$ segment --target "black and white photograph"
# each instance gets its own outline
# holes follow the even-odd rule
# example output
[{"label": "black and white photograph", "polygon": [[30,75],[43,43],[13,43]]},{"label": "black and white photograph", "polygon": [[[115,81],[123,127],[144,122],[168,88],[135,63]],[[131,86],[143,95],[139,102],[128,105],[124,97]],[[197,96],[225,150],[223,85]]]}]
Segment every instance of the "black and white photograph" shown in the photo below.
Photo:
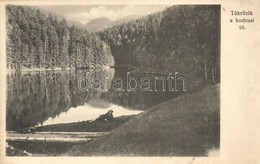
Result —
[{"label": "black and white photograph", "polygon": [[221,44],[221,5],[127,5],[21,5],[5,4],[6,37],[6,156],[30,156],[34,157],[61,156],[112,156],[135,157],[141,156],[170,157],[218,157],[220,153],[220,127]]}]

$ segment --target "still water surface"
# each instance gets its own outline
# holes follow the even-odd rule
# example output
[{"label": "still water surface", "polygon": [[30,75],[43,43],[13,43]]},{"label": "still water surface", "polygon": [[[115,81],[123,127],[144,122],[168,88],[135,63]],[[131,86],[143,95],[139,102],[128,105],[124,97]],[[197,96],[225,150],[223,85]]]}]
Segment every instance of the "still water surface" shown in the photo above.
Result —
[{"label": "still water surface", "polygon": [[[7,110],[6,121],[7,131],[16,130],[33,126],[46,125],[60,123],[65,123],[82,121],[94,119],[100,115],[105,113],[112,108],[115,117],[125,115],[137,114],[157,104],[168,100],[178,95],[174,92],[166,91],[142,91],[138,90],[130,92],[126,91],[114,91],[111,86],[114,79],[121,76],[125,84],[126,80],[127,69],[97,69],[93,70],[67,71],[26,72],[7,75]],[[106,78],[106,83],[102,84],[108,90],[104,91],[85,91],[79,88],[79,81],[87,72],[89,77],[102,79]],[[140,78],[144,76],[152,77],[155,75],[136,73],[132,73],[135,77]],[[155,85],[161,85],[159,82]]]}]

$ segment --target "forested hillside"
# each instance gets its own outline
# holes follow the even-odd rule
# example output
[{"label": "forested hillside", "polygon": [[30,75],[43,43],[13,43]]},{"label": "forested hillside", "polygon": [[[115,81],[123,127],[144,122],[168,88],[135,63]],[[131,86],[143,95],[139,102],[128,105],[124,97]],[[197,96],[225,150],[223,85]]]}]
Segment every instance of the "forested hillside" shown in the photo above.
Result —
[{"label": "forested hillside", "polygon": [[179,72],[187,76],[194,84],[204,82],[216,83],[220,81],[220,6],[206,6],[201,5],[197,6],[176,6],[170,7],[163,11],[145,17],[140,19],[112,27],[99,32],[100,37],[109,45],[117,65],[132,65],[143,69],[170,72]]},{"label": "forested hillside", "polygon": [[179,72],[187,76],[194,84],[204,82],[216,83],[220,81],[220,6],[213,5],[181,6],[170,7],[161,12],[155,13],[139,19],[108,28],[96,34],[87,32],[87,31],[75,26],[69,26],[65,20],[60,20],[56,17],[51,15],[45,15],[39,10],[28,7],[14,6],[7,6],[6,10],[7,14],[7,64],[8,68],[19,70],[25,68],[52,68],[87,68],[95,66],[110,65],[114,65],[114,59],[116,65],[131,65],[141,69],[150,70],[156,70],[162,72]]},{"label": "forested hillside", "polygon": [[58,20],[58,18],[50,14],[48,15],[43,14],[40,10],[28,7],[16,6],[10,5],[6,7],[7,21],[7,68],[15,70],[20,70],[25,68],[29,69],[38,68],[46,69],[48,68],[52,69],[59,68],[84,68],[107,65],[113,65],[114,61],[111,55],[110,47],[104,42],[100,40],[99,35],[93,34],[74,26],[68,26],[66,20]]}]

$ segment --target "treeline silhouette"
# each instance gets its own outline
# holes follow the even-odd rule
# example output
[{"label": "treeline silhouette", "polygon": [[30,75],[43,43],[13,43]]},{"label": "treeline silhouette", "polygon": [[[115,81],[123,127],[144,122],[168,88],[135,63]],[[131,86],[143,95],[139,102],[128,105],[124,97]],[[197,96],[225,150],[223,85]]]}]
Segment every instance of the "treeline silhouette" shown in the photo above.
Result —
[{"label": "treeline silhouette", "polygon": [[6,7],[7,21],[7,68],[15,70],[20,70],[24,68],[30,69],[35,68],[51,69],[60,68],[87,68],[100,67],[104,65],[113,65],[114,61],[111,55],[110,47],[100,39],[98,35],[90,33],[75,26],[68,26],[66,20],[58,20],[57,17],[50,14],[46,15],[39,10],[30,7],[9,5]]},{"label": "treeline silhouette", "polygon": [[132,65],[145,70],[151,70],[169,72],[179,72],[184,74],[192,80],[194,84],[204,82],[216,83],[220,81],[220,5],[181,5],[167,8],[166,10],[126,23],[109,28],[99,32],[101,39],[105,41],[110,47],[115,60],[116,65]]},{"label": "treeline silhouette", "polygon": [[136,20],[109,28],[94,34],[75,26],[69,26],[65,20],[60,20],[55,16],[43,14],[40,10],[22,6],[6,6],[7,16],[7,66],[12,69],[31,68],[92,68],[96,66],[109,65],[114,65],[114,59],[116,65],[131,65],[144,70],[154,70],[162,72],[179,72],[184,74],[196,83],[205,82],[216,83],[220,81],[220,5],[181,5],[169,7],[164,11],[155,13]]}]

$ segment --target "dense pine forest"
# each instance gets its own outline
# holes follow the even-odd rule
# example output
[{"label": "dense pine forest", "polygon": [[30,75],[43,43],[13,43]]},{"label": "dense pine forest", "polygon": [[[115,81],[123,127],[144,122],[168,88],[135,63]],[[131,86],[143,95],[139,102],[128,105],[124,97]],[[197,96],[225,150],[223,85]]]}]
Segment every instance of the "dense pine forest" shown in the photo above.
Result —
[{"label": "dense pine forest", "polygon": [[69,68],[88,68],[106,65],[109,66],[114,64],[113,58],[111,55],[110,47],[99,38],[98,35],[87,32],[87,31],[74,26],[68,26],[66,20],[58,20],[57,16],[43,14],[40,10],[29,7],[15,6],[10,5],[6,7],[7,21],[7,68],[14,70],[31,69],[35,68],[50,69],[60,68],[64,69]]},{"label": "dense pine forest", "polygon": [[140,19],[112,27],[99,32],[101,39],[105,41],[110,47],[115,60],[116,64],[121,65],[132,65],[138,68],[150,70],[157,70],[168,72],[179,72],[186,75],[194,84],[202,82],[216,83],[220,81],[220,7],[215,5],[209,6],[200,5],[196,6],[189,6],[176,6],[170,7],[161,12],[149,15]]},{"label": "dense pine forest", "polygon": [[59,68],[92,68],[105,65],[109,66],[116,65],[130,65],[145,70],[154,70],[158,72],[179,72],[188,77],[194,84],[198,84],[202,82],[216,83],[220,81],[220,13],[219,6],[212,5],[202,6],[204,5],[180,6],[167,7],[164,11],[155,13],[127,23],[123,23],[103,30],[96,33],[91,33],[79,27],[73,26],[68,26],[66,20],[61,20],[55,16],[43,14],[40,10],[28,7],[14,6],[7,6],[6,10],[7,14],[7,36],[7,67],[12,69],[19,70],[25,68],[31,69],[34,68],[52,69]]}]

